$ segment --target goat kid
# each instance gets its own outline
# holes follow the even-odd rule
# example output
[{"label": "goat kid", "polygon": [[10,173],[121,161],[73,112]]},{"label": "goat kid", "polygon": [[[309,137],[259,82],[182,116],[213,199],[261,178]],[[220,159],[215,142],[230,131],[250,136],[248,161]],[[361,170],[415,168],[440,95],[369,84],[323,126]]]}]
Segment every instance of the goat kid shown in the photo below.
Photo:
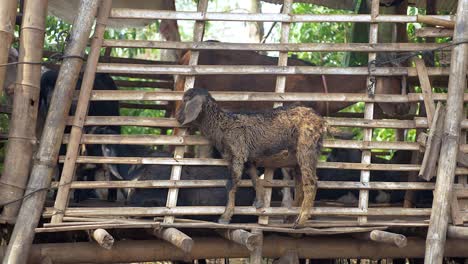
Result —
[{"label": "goat kid", "polygon": [[[235,113],[223,111],[206,89],[194,88],[185,92],[182,103],[177,112],[177,120],[183,125],[188,125],[198,128],[204,135],[208,137],[215,147],[230,164],[229,169],[232,177],[227,186],[228,192],[228,199],[225,211],[219,220],[220,223],[229,223],[234,212],[235,196],[246,161],[251,167],[257,161],[285,150],[295,155],[301,174],[299,191],[303,190],[302,202],[300,211],[294,226],[303,225],[307,219],[314,200],[317,189],[316,167],[322,143],[322,138],[327,129],[325,121],[310,108],[297,106],[288,108],[284,107],[273,109],[269,111],[253,113]],[[257,192],[259,191],[258,178],[251,174],[253,184]]]}]

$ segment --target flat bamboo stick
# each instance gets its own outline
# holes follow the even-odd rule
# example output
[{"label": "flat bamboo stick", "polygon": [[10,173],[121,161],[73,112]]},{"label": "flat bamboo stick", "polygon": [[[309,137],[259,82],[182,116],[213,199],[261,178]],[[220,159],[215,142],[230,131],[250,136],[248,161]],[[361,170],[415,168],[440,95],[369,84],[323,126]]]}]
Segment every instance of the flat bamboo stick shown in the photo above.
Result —
[{"label": "flat bamboo stick", "polygon": [[[364,258],[379,259],[383,257],[394,258],[421,258],[424,254],[424,240],[417,238],[409,238],[407,248],[390,247],[384,244],[350,238],[338,237],[308,237],[299,239],[289,237],[267,236],[264,241],[264,258],[279,258],[286,252],[290,250],[296,250],[299,257],[316,259],[323,258]],[[103,250],[97,245],[86,242],[39,244],[34,244],[28,259],[37,260],[47,256],[55,263],[102,263],[125,262],[149,262],[157,260],[181,260],[187,255],[180,250],[174,250],[173,246],[166,242],[158,240],[147,240],[141,241],[123,240],[115,243],[113,249],[109,251]],[[196,243],[191,253],[191,258],[195,259],[214,258],[244,258],[249,256],[250,252],[245,248],[218,237],[194,237]],[[468,257],[464,240],[449,239],[446,246],[447,257]],[[2,256],[4,247],[0,247],[0,259]]]},{"label": "flat bamboo stick", "polygon": [[[0,39],[3,39],[0,43],[0,64],[4,64],[8,63],[9,50],[14,37],[15,26],[17,9],[17,4],[18,4],[16,0],[4,0],[0,6]],[[0,69],[0,95],[3,95],[4,82],[5,78],[6,71],[6,67],[2,66]],[[16,67],[15,65],[11,67]]]},{"label": "flat bamboo stick", "polygon": [[[49,186],[58,156],[59,149],[61,144],[63,131],[65,126],[65,119],[70,107],[72,98],[71,96],[77,81],[79,70],[82,65],[82,60],[79,58],[84,51],[94,20],[98,5],[98,1],[92,0],[82,0],[72,31],[72,39],[65,51],[65,55],[51,102],[51,107],[46,120],[36,159],[33,166],[26,194],[29,197],[23,201],[3,262],[4,264],[9,263],[26,263],[34,236],[34,228],[37,227],[46,196],[46,191]],[[31,1],[28,3],[33,3],[37,4],[32,11],[36,16],[39,9],[45,13],[44,2],[40,1]],[[43,38],[33,38],[34,43],[40,42]],[[25,16],[25,20],[24,27],[29,18],[29,16]],[[26,163],[24,158],[20,158],[20,162]],[[42,51],[42,44],[39,50]],[[27,126],[31,126],[30,122]]]},{"label": "flat bamboo stick", "polygon": [[440,147],[442,140],[442,132],[445,119],[445,108],[439,103],[436,110],[434,118],[429,135],[427,141],[426,147],[423,160],[421,164],[421,169],[418,175],[419,177],[428,181],[434,176],[434,172],[439,158],[440,151]]},{"label": "flat bamboo stick", "polygon": [[[65,215],[72,217],[90,217],[133,216],[162,216],[171,215],[175,216],[188,215],[215,215],[223,213],[225,206],[194,206],[188,207],[184,206],[171,208],[161,207],[148,208],[136,207],[101,207],[85,208],[75,207],[66,209]],[[415,216],[430,216],[431,208],[368,208],[366,212],[358,208],[344,208],[322,207],[316,207],[311,209],[310,213],[314,215],[347,216]],[[235,214],[246,215],[258,215],[262,216],[285,215],[297,215],[299,208],[291,208],[271,207],[260,210],[250,206],[237,206],[235,209]],[[53,208],[47,207],[44,212],[44,217],[51,217],[55,211]]]},{"label": "flat bamboo stick", "polygon": [[447,229],[447,236],[448,238],[465,239],[465,240],[468,239],[468,227],[464,227],[456,226],[449,225]]},{"label": "flat bamboo stick", "polygon": [[364,52],[392,52],[415,51],[435,49],[444,47],[447,44],[429,43],[378,43],[374,44],[360,43],[275,43],[237,43],[215,42],[184,42],[162,41],[138,40],[105,40],[102,46],[125,48],[140,48],[163,49],[199,50],[238,50],[261,51],[299,52],[343,52],[347,51]]},{"label": "flat bamboo stick", "polygon": [[415,32],[416,37],[452,37],[453,35],[453,30],[451,29],[440,28],[432,27],[424,27],[416,30],[416,34]]},{"label": "flat bamboo stick", "polygon": [[[205,23],[202,21],[197,21],[195,24],[193,34],[193,41],[202,41],[205,29]],[[167,200],[166,205],[169,208],[174,208],[177,204],[178,190],[177,188],[173,188],[168,190]],[[171,173],[171,180],[180,180],[182,170],[182,166],[173,166]],[[195,79],[194,75],[186,77],[184,91],[194,87]],[[208,0],[200,0],[197,7],[197,11],[205,13],[207,10],[208,4]],[[177,146],[174,151],[174,158],[183,158],[185,150],[185,147],[181,146]],[[192,52],[189,62],[189,66],[197,65],[198,61],[199,53],[197,52]],[[176,132],[177,136],[184,136],[188,133],[187,129],[181,129]],[[165,223],[170,223],[174,222],[174,216],[166,216],[164,220]]]},{"label": "flat bamboo stick", "polygon": [[[463,103],[462,96],[466,87],[466,75],[468,59],[468,44],[460,44],[452,48],[451,66],[450,71],[446,116],[444,127],[444,135],[438,165],[436,187],[435,191],[430,224],[428,231],[426,246],[425,263],[442,263],[449,215],[449,205],[452,195],[454,179],[454,173],[456,165],[456,158],[458,151],[460,128],[460,123],[463,117]],[[468,0],[459,0],[458,4],[455,30],[453,40],[459,41],[468,39]]]},{"label": "flat bamboo stick", "polygon": [[69,201],[70,183],[73,179],[74,176],[77,156],[79,155],[80,141],[83,132],[84,122],[88,111],[89,103],[89,99],[91,95],[91,90],[93,89],[96,72],[96,66],[98,62],[100,54],[101,46],[112,3],[112,0],[103,0],[101,3],[98,14],[96,28],[92,39],[90,55],[88,57],[79,96],[78,104],[76,109],[67,149],[66,156],[60,179],[60,187],[58,190],[54,206],[57,210],[57,214],[52,217],[51,222],[54,223],[61,222],[63,217],[62,213],[67,206]]},{"label": "flat bamboo stick", "polygon": [[403,235],[389,232],[380,230],[373,230],[373,231],[366,233],[358,233],[354,235],[357,238],[369,240],[383,243],[392,244],[400,248],[403,248],[407,246],[407,238]]},{"label": "flat bamboo stick", "polygon": [[429,77],[427,74],[427,69],[425,65],[423,60],[417,57],[414,61],[415,63],[419,78],[423,96],[424,98],[424,103],[426,111],[428,121],[429,125],[431,125],[434,117],[435,111],[435,104],[432,95],[432,87],[430,82]]},{"label": "flat bamboo stick", "polygon": [[[19,202],[9,204],[4,207],[0,218],[9,223],[14,223],[20,207],[21,201],[28,178],[33,152],[37,143],[35,126],[37,118],[39,93],[40,89],[41,65],[36,63],[41,62],[42,56],[42,46],[44,42],[44,31],[45,27],[47,10],[43,7],[47,5],[47,0],[39,1],[28,1],[25,8],[21,32],[19,56],[19,62],[27,62],[17,66],[16,84],[14,89],[13,104],[11,119],[9,126],[9,138],[6,149],[3,173],[1,177],[0,192],[0,200],[5,201],[17,201]],[[5,14],[7,13],[16,12],[16,7],[17,1],[6,1],[2,1],[2,5],[6,8],[6,12],[0,15],[8,15],[1,18],[6,20],[10,19],[12,14]],[[14,29],[14,25],[9,22],[0,26],[0,30],[6,30],[3,35],[7,38],[1,41],[9,46],[12,39],[12,35],[7,35]]]},{"label": "flat bamboo stick", "polygon": [[455,23],[454,21],[442,19],[424,15],[417,15],[417,22],[419,23],[423,23],[434,26],[440,26],[448,29],[452,29],[455,27]]},{"label": "flat bamboo stick", "polygon": [[258,240],[259,242],[253,250],[251,251],[250,256],[250,263],[253,264],[262,264],[263,248],[263,232],[259,229],[254,229],[253,228],[252,233],[260,238]]},{"label": "flat bamboo stick", "polygon": [[92,238],[97,242],[99,246],[108,250],[112,249],[114,242],[114,238],[104,229],[100,228],[95,230],[94,230],[91,235]]},{"label": "flat bamboo stick", "polygon": [[163,229],[156,228],[158,229],[154,229],[153,234],[159,238],[160,238],[170,243],[180,249],[184,252],[186,253],[190,253],[194,244],[194,241],[188,236],[175,228],[161,228]]},{"label": "flat bamboo stick", "polygon": [[[263,13],[234,13],[196,12],[180,12],[161,10],[147,10],[114,8],[111,13],[111,18],[128,19],[133,18],[158,19],[181,20],[214,21],[231,21],[254,22],[259,22],[263,21],[268,22],[327,22],[354,22],[397,23],[412,23],[417,22],[417,16],[403,15],[380,15],[372,20],[372,16],[367,14],[325,15],[311,14],[301,15],[293,14],[289,15],[285,14]],[[426,17],[449,20],[453,20],[453,16],[442,15]]]},{"label": "flat bamboo stick", "polygon": [[261,245],[261,240],[262,238],[260,234],[256,234],[246,231],[242,229],[235,229],[233,230],[219,230],[218,233],[223,237],[226,239],[230,240],[246,247],[249,251],[253,251],[254,250]]},{"label": "flat bamboo stick", "polygon": [[[263,66],[240,65],[200,65],[196,66],[192,65],[156,65],[136,64],[98,63],[97,72],[109,73],[114,75],[119,74],[125,74],[126,77],[130,74],[145,75],[171,75],[175,74],[186,75],[213,75],[218,74],[241,75],[256,75],[260,74],[277,75],[301,75],[305,74],[342,75],[365,75],[369,72],[367,67],[350,67],[346,68],[321,66]],[[416,69],[411,67],[400,67],[396,68],[386,67],[379,67],[375,69],[375,76],[395,76],[406,75],[412,77],[417,77]],[[428,76],[445,76],[449,74],[449,69],[441,67],[432,67],[428,69]]]}]

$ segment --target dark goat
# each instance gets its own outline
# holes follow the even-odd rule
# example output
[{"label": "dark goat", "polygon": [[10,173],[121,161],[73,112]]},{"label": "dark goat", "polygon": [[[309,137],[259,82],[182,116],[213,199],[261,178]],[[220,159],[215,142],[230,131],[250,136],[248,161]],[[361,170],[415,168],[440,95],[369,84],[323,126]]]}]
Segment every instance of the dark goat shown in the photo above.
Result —
[{"label": "dark goat", "polygon": [[[315,198],[317,178],[315,173],[317,161],[320,153],[322,138],[326,128],[325,121],[310,108],[302,107],[278,108],[265,112],[238,114],[223,111],[206,89],[194,88],[186,91],[183,97],[183,103],[177,111],[177,120],[183,125],[189,124],[200,129],[203,134],[208,137],[216,148],[230,164],[231,182],[227,186],[229,190],[227,206],[219,221],[225,223],[230,221],[234,211],[236,191],[246,162],[253,162],[257,159],[276,154],[285,149],[295,154],[301,173],[301,178],[303,196],[300,214],[296,220],[296,224],[302,225],[308,218],[309,212]],[[257,177],[251,177],[257,192]],[[262,202],[257,201],[257,206],[262,206]]]}]

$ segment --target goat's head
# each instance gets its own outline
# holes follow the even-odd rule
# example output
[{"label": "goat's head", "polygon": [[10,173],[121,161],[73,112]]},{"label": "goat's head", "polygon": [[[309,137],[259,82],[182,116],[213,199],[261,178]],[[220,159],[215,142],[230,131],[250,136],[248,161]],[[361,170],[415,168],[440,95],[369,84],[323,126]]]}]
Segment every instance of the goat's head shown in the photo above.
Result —
[{"label": "goat's head", "polygon": [[184,94],[182,102],[177,111],[176,117],[179,123],[185,125],[190,123],[196,120],[199,116],[203,109],[203,105],[210,100],[214,100],[206,89],[198,88],[194,88],[187,90]]}]

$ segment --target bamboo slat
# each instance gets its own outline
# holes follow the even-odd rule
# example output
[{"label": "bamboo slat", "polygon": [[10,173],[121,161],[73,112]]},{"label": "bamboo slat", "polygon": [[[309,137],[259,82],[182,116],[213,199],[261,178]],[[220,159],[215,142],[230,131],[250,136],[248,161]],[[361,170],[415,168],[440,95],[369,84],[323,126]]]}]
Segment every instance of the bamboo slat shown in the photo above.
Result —
[{"label": "bamboo slat", "polygon": [[442,28],[438,28],[422,27],[424,28],[417,29],[415,34],[417,38],[418,37],[452,37],[453,35],[453,30],[449,29]]}]

